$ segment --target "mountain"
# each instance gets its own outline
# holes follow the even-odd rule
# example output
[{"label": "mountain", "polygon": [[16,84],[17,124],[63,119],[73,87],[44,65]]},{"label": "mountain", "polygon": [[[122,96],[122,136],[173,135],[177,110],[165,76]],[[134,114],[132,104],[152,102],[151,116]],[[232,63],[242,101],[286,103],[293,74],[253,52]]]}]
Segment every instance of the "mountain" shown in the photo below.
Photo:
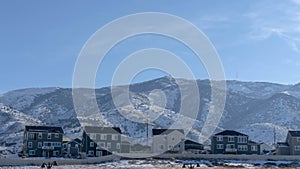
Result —
[{"label": "mountain", "polygon": [[[130,90],[129,98],[132,106],[129,106],[125,100],[122,106],[115,107],[112,97],[112,92],[110,87],[101,88],[95,90],[95,94],[98,107],[95,108],[92,104],[93,89],[78,89],[83,105],[75,109],[73,104],[72,89],[62,88],[34,88],[17,90],[8,92],[0,96],[0,121],[3,127],[0,130],[0,144],[5,142],[10,143],[17,142],[17,146],[21,147],[22,138],[25,125],[51,125],[62,126],[65,132],[65,136],[71,138],[75,138],[80,136],[82,131],[81,126],[87,125],[110,126],[120,127],[123,133],[136,142],[140,142],[146,138],[147,132],[146,133],[147,126],[145,122],[150,122],[149,132],[151,128],[164,128],[172,126],[176,120],[180,123],[179,129],[192,122],[190,118],[179,114],[181,100],[191,97],[194,94],[190,90],[193,81],[185,79],[176,79],[169,77],[164,77],[128,86],[118,86],[115,99],[122,99],[122,95],[128,87]],[[292,85],[286,85],[262,82],[252,82],[226,81],[226,99],[225,108],[218,126],[215,132],[218,132],[224,129],[231,129],[239,131],[249,135],[252,140],[272,144],[274,140],[274,129],[275,129],[277,141],[284,141],[288,130],[290,129],[299,130],[300,118],[300,84]],[[197,80],[200,97],[200,104],[197,119],[194,123],[188,137],[196,141],[204,141],[201,137],[201,130],[205,122],[208,115],[211,99],[211,89],[209,80]],[[182,97],[182,89],[188,94]],[[178,81],[183,87],[180,91]],[[193,101],[187,105],[192,107]]]}]

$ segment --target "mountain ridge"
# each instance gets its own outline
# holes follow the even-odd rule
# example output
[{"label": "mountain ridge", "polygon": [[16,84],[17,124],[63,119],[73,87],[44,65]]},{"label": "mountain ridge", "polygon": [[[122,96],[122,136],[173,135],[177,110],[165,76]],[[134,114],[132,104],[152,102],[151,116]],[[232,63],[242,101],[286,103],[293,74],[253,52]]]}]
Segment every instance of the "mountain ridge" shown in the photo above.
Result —
[{"label": "mountain ridge", "polygon": [[[139,138],[144,139],[146,135],[145,114],[147,114],[153,128],[166,128],[171,126],[175,121],[179,119],[184,123],[188,123],[188,118],[183,117],[178,113],[180,108],[180,102],[182,97],[174,78],[168,77],[164,77],[147,81],[130,85],[130,100],[133,106],[115,107],[112,99],[110,87],[95,89],[99,112],[91,109],[89,104],[82,108],[87,114],[83,116],[77,114],[74,108],[71,89],[54,87],[46,88],[37,88],[21,89],[7,92],[0,96],[0,120],[3,124],[3,128],[0,132],[0,140],[4,140],[7,142],[15,142],[21,147],[23,127],[28,124],[58,125],[64,128],[66,137],[74,138],[80,136],[82,125],[95,125],[116,126],[121,128],[124,134],[134,139]],[[237,130],[249,135],[252,140],[259,142],[273,143],[273,131],[275,127],[278,141],[283,141],[289,129],[299,129],[300,119],[300,89],[298,84],[292,85],[287,85],[265,82],[252,82],[226,81],[227,89],[226,103],[224,111],[215,133],[224,129],[232,129]],[[197,84],[199,88],[200,100],[200,105],[197,119],[193,127],[187,135],[190,139],[201,142],[201,130],[206,120],[210,104],[210,80],[197,80]],[[182,79],[175,79],[184,85],[184,90],[189,90],[190,80]],[[81,96],[89,101],[89,96]],[[20,120],[21,116],[25,120]],[[119,91],[122,93],[123,88]]]}]

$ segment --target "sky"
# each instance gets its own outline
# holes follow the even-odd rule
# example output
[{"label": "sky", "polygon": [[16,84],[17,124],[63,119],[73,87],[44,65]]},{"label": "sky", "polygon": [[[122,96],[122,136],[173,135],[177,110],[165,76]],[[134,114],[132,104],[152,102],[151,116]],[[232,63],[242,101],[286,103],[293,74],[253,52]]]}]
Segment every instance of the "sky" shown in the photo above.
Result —
[{"label": "sky", "polygon": [[[260,81],[287,84],[295,84],[300,82],[300,0],[228,0],[224,1],[214,0],[193,0],[189,1],[177,0],[166,0],[162,1],[156,0],[115,0],[111,1],[85,0],[52,0],[47,1],[29,0],[25,1],[19,0],[0,0],[0,56],[1,60],[0,65],[1,82],[0,93],[4,93],[11,90],[36,87],[72,87],[72,81],[75,65],[80,52],[88,39],[100,28],[114,20],[127,15],[145,12],[158,12],[171,14],[182,18],[192,23],[205,34],[214,46],[222,62],[226,79],[246,81]],[[196,78],[201,79],[209,78],[203,65],[189,49],[181,43],[173,39],[156,35],[141,35],[126,39],[114,46],[107,54],[99,67],[96,79],[96,87],[110,86],[113,73],[117,66],[129,55],[136,51],[149,48],[157,48],[169,51],[180,57],[192,71]],[[167,74],[158,70],[150,70],[139,72],[132,82],[138,82],[153,79]]]}]

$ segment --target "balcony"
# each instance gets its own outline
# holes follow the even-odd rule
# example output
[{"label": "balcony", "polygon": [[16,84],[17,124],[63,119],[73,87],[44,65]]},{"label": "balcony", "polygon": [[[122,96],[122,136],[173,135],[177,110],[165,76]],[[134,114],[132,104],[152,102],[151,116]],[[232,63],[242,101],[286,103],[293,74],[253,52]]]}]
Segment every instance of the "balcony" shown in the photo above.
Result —
[{"label": "balcony", "polygon": [[235,148],[226,148],[225,151],[227,153],[237,153],[237,149]]},{"label": "balcony", "polygon": [[45,150],[54,150],[54,146],[42,146],[42,149]]}]

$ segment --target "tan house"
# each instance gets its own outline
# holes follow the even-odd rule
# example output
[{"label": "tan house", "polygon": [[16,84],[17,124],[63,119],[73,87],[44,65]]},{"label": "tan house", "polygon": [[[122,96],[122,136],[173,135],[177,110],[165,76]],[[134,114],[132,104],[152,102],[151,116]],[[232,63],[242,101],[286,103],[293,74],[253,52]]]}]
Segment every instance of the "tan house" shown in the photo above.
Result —
[{"label": "tan house", "polygon": [[185,139],[184,130],[180,129],[152,129],[152,149],[153,153],[163,153],[167,152],[174,153],[182,153],[184,150],[184,143]]},{"label": "tan house", "polygon": [[279,155],[300,155],[300,131],[288,131],[287,137],[285,142],[278,142],[276,148],[276,154]]}]

